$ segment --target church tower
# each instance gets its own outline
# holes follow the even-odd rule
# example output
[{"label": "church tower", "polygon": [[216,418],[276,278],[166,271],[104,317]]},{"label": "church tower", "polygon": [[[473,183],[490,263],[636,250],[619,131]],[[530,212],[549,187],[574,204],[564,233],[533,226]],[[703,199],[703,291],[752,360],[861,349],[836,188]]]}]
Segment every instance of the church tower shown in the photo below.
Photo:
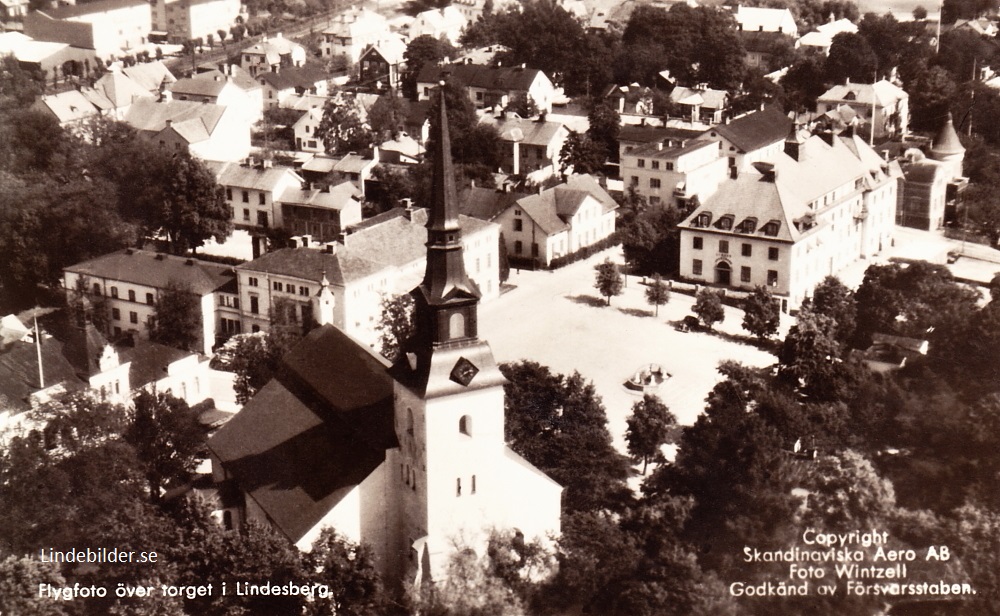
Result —
[{"label": "church tower", "polygon": [[950,174],[949,181],[963,176],[963,166],[965,149],[962,145],[954,126],[952,115],[949,111],[944,124],[934,139],[930,152],[930,156],[933,160],[941,162],[949,166]]},{"label": "church tower", "polygon": [[397,536],[388,540],[397,546],[402,576],[413,580],[441,577],[456,546],[465,546],[480,551],[491,528],[505,526],[494,505],[506,496],[501,488],[505,454],[503,378],[488,344],[478,338],[477,310],[481,292],[465,271],[462,239],[443,86],[438,91],[440,109],[435,134],[432,198],[427,219],[427,265],[422,283],[410,292],[415,302],[415,334],[403,348],[404,353],[390,371],[395,381],[394,418],[399,446],[388,459],[390,473],[394,473],[398,509]]}]

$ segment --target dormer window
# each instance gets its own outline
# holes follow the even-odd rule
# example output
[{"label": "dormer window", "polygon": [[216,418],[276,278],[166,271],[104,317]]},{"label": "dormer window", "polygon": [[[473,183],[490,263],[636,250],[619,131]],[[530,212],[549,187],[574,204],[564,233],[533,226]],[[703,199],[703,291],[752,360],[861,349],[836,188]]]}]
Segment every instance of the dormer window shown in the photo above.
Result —
[{"label": "dormer window", "polygon": [[780,221],[770,221],[764,225],[763,229],[763,233],[768,236],[773,237],[777,237],[780,226]]},{"label": "dormer window", "polygon": [[718,221],[716,225],[719,229],[728,231],[732,229],[734,218],[732,214],[728,214],[721,217]]},{"label": "dormer window", "polygon": [[701,228],[707,227],[711,224],[712,218],[712,214],[709,212],[703,212],[695,218],[695,226]]},{"label": "dormer window", "polygon": [[751,217],[744,220],[741,224],[741,233],[752,234],[756,232],[757,220],[756,218]]}]

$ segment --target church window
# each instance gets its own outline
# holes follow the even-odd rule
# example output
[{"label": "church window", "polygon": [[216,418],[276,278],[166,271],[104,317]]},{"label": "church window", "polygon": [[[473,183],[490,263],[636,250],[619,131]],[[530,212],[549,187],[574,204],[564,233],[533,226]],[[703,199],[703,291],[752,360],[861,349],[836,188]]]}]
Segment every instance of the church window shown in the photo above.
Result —
[{"label": "church window", "polygon": [[459,427],[461,433],[472,437],[472,420],[469,415],[465,415],[460,418]]},{"label": "church window", "polygon": [[414,436],[414,419],[412,409],[407,408],[407,432],[410,436]]},{"label": "church window", "polygon": [[449,339],[455,339],[465,337],[465,315],[459,312],[456,312],[451,315],[449,319]]},{"label": "church window", "polygon": [[462,491],[461,478],[457,478],[456,481],[456,496],[459,497],[462,495]]}]

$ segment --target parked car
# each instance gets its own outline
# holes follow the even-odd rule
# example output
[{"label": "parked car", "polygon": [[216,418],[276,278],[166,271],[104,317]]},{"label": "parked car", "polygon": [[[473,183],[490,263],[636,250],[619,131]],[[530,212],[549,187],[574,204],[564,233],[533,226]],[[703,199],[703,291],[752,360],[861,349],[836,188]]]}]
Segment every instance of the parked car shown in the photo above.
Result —
[{"label": "parked car", "polygon": [[692,315],[687,315],[675,325],[675,329],[682,332],[697,331],[700,327],[699,321],[697,317]]}]

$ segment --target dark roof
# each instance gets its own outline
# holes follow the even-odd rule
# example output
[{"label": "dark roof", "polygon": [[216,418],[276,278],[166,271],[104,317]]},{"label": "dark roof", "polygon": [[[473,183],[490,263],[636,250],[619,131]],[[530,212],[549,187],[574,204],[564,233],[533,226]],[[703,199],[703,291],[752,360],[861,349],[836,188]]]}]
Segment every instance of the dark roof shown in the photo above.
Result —
[{"label": "dark roof", "polygon": [[492,221],[514,203],[529,194],[477,187],[468,187],[459,194],[459,205],[461,213],[484,221]]},{"label": "dark roof", "polygon": [[901,166],[906,182],[926,184],[932,184],[938,176],[942,176],[945,180],[949,179],[947,175],[948,170],[941,164],[925,160],[919,162],[903,164]]},{"label": "dark roof", "polygon": [[287,248],[269,252],[250,262],[237,266],[240,271],[251,271],[291,276],[319,282],[325,272],[330,283],[343,287],[346,282],[371,275],[381,270],[383,266],[379,263],[353,254],[345,254],[339,249],[334,253],[328,253],[314,248]]},{"label": "dark roof", "polygon": [[55,9],[48,9],[41,11],[45,14],[55,19],[63,19],[143,5],[148,4],[145,0],[97,0],[99,1],[93,2],[62,6]]},{"label": "dark roof", "polygon": [[387,363],[345,333],[328,324],[314,330],[286,356],[276,376],[208,441],[209,447],[245,493],[257,503],[277,528],[293,541],[298,541],[349,493],[384,461],[386,450],[397,446],[393,422],[393,383],[386,371]]},{"label": "dark roof", "polygon": [[188,285],[195,294],[204,295],[214,292],[232,280],[235,275],[230,266],[143,250],[125,249],[64,268],[69,272],[163,289],[172,281]]},{"label": "dark roof", "polygon": [[744,152],[749,152],[772,143],[783,140],[788,135],[793,122],[776,107],[770,106],[762,110],[754,112],[725,124],[712,128]]},{"label": "dark roof", "polygon": [[686,140],[693,139],[703,134],[705,131],[669,127],[638,125],[624,125],[620,128],[618,137],[619,141],[639,144],[657,141],[661,141],[665,139]]},{"label": "dark roof", "polygon": [[[30,410],[29,397],[40,389],[37,353],[35,343],[29,342],[15,341],[0,356],[0,409],[9,409],[19,412]],[[85,384],[77,377],[76,370],[63,353],[63,343],[53,338],[43,338],[41,346],[45,386],[49,387],[61,383],[72,389],[81,387]]]},{"label": "dark roof", "polygon": [[472,87],[504,91],[527,91],[535,80],[541,71],[534,69],[515,67],[494,67],[471,64],[449,65],[428,65],[423,66],[417,78],[417,83],[438,83],[446,72],[449,73],[449,79],[468,87]]},{"label": "dark roof", "polygon": [[258,76],[260,80],[278,90],[282,90],[290,88],[297,88],[310,89],[318,82],[327,80],[327,75],[322,69],[312,66],[290,67],[284,68],[279,72],[265,72]]},{"label": "dark roof", "polygon": [[137,341],[135,347],[119,349],[121,363],[131,362],[129,369],[129,381],[131,389],[136,389],[159,380],[167,376],[167,369],[170,364],[192,354],[191,353],[150,341]]},{"label": "dark roof", "polygon": [[405,101],[405,124],[408,126],[422,126],[429,116],[431,101],[427,100],[423,101]]}]

